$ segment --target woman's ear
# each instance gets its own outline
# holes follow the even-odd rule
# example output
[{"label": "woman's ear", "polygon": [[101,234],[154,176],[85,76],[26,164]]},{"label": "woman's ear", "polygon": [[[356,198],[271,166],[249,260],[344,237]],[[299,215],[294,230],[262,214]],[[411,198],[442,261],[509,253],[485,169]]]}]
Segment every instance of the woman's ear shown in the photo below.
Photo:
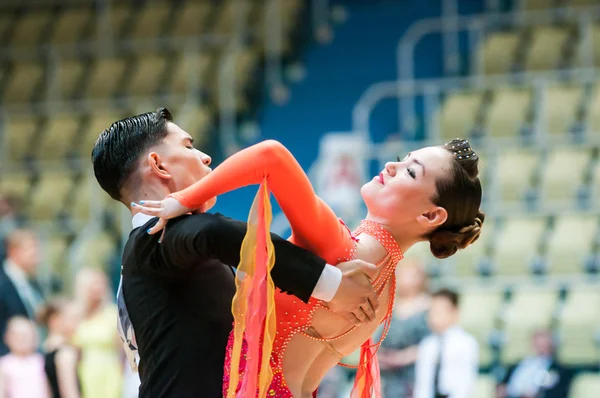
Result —
[{"label": "woman's ear", "polygon": [[431,210],[423,214],[418,217],[418,222],[425,227],[432,228],[438,227],[444,224],[448,218],[448,214],[446,210],[442,207],[437,206]]},{"label": "woman's ear", "polygon": [[150,152],[147,157],[147,162],[150,168],[151,172],[160,178],[165,179],[170,179],[171,176],[161,158],[156,152]]}]

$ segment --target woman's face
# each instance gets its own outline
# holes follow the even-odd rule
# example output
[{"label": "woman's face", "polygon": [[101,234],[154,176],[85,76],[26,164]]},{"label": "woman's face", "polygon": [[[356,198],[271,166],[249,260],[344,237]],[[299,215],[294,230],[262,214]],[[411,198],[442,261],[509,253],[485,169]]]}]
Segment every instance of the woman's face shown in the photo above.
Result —
[{"label": "woman's face", "polygon": [[362,187],[361,193],[369,212],[369,216],[387,225],[403,225],[417,220],[425,228],[441,225],[446,218],[444,210],[433,204],[431,200],[437,194],[436,181],[441,178],[446,178],[451,169],[451,155],[445,148],[435,146],[423,148],[412,152],[399,161],[388,162],[382,172]]}]

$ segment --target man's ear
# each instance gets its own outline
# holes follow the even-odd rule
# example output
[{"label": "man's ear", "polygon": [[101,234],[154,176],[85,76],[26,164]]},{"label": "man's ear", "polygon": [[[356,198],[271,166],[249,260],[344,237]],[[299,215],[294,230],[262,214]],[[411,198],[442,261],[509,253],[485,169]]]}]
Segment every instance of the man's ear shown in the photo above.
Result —
[{"label": "man's ear", "polygon": [[422,225],[426,227],[433,228],[438,227],[444,224],[448,218],[448,214],[446,210],[442,207],[437,206],[429,211],[424,213],[417,218],[418,222]]},{"label": "man's ear", "polygon": [[171,179],[172,177],[166,168],[160,156],[155,152],[150,152],[147,157],[147,162],[149,166],[152,173],[163,179]]}]

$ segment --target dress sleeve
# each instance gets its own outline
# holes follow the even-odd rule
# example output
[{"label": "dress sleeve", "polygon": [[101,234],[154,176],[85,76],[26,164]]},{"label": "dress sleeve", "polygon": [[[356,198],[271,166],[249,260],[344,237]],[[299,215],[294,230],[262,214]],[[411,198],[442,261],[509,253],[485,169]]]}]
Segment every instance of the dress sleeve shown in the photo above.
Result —
[{"label": "dress sleeve", "polygon": [[292,229],[292,241],[325,259],[328,263],[335,264],[346,255],[352,241],[348,229],[342,225],[333,211],[324,201],[317,196],[306,174],[291,153],[280,142],[269,140],[245,149],[231,156],[202,180],[171,196],[185,206],[191,208],[199,208],[203,203],[216,196],[249,185],[260,184],[266,177],[269,190],[273,193],[278,203],[288,219]]}]

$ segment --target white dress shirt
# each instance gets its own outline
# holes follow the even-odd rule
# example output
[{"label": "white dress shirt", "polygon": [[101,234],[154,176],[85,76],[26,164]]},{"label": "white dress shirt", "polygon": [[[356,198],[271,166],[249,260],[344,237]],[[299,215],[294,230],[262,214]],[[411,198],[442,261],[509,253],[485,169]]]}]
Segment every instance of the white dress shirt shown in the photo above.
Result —
[{"label": "white dress shirt", "polygon": [[[337,292],[342,280],[342,271],[338,268],[327,263],[312,293],[312,297],[326,302],[331,301]],[[138,213],[133,216],[132,221],[133,228],[141,227],[153,217],[142,213]]]},{"label": "white dress shirt", "polygon": [[414,398],[434,398],[435,391],[434,386],[435,371],[439,356],[440,342],[443,338],[443,351],[441,355],[441,362],[439,378],[439,393],[448,394],[449,398],[472,398],[471,393],[478,375],[478,344],[475,338],[458,326],[454,326],[441,335],[433,334],[423,339],[419,346],[419,351],[416,366],[416,377]]},{"label": "white dress shirt", "polygon": [[[509,380],[507,387],[507,392],[509,396],[536,396],[544,385],[548,382],[549,376],[548,370],[552,363],[552,358],[541,356],[532,356],[524,359],[518,364]],[[553,384],[559,380],[549,380],[555,382],[549,384]]]}]

